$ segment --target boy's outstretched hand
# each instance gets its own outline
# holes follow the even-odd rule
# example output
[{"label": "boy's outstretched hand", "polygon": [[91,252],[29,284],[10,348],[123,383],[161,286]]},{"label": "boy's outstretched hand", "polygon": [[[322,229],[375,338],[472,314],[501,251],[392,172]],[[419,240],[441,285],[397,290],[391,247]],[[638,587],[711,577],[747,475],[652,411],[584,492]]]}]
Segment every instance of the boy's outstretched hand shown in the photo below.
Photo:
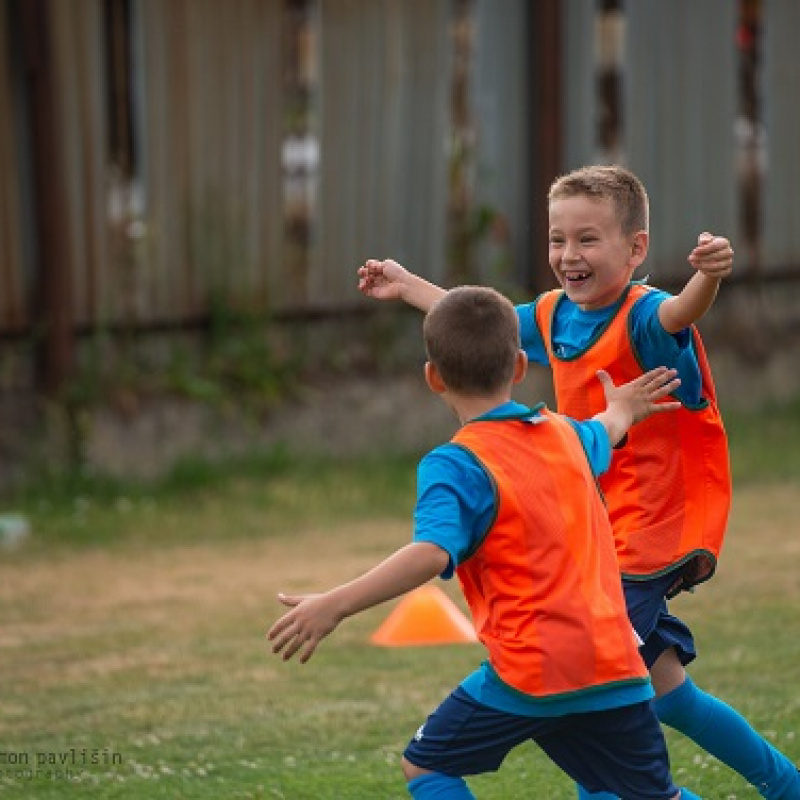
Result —
[{"label": "boy's outstretched hand", "polygon": [[597,376],[603,385],[607,406],[610,410],[613,406],[622,406],[632,416],[632,424],[640,421],[654,413],[677,410],[681,407],[681,403],[677,401],[660,402],[667,396],[678,388],[681,382],[677,375],[677,370],[664,367],[658,367],[625,384],[615,385],[608,373],[603,370],[597,371]]},{"label": "boy's outstretched hand", "polygon": [[390,259],[383,260],[369,259],[358,270],[359,283],[358,288],[364,295],[376,299],[403,299],[406,283],[410,273],[398,263]]},{"label": "boy's outstretched hand", "polygon": [[659,402],[681,385],[676,370],[660,367],[646,373],[627,383],[616,386],[607,372],[601,370],[596,373],[603,386],[607,406],[604,411],[594,415],[593,419],[603,424],[607,431],[612,446],[616,446],[625,436],[632,425],[655,413],[677,410],[682,405],[676,401]]},{"label": "boy's outstretched hand", "polygon": [[291,609],[275,622],[267,633],[268,640],[272,641],[272,653],[282,653],[283,660],[288,660],[301,650],[299,661],[303,664],[310,659],[320,641],[333,631],[342,620],[325,594],[297,595],[278,594],[278,600]]},{"label": "boy's outstretched hand", "polygon": [[728,239],[703,232],[698,238],[698,244],[687,258],[694,268],[710,277],[721,279],[731,274],[733,267],[733,260],[734,252]]},{"label": "boy's outstretched hand", "polygon": [[382,300],[401,300],[426,313],[437,300],[446,293],[444,289],[409,271],[396,261],[389,259],[383,260],[369,259],[358,270],[359,283],[358,288],[367,297]]}]

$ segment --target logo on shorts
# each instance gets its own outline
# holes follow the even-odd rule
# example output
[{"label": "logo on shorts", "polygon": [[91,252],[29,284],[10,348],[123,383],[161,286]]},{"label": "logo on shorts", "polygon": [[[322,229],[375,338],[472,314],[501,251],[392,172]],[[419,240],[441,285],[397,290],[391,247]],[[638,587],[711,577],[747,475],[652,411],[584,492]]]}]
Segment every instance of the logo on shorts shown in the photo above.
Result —
[{"label": "logo on shorts", "polygon": [[423,737],[424,724],[418,728],[418,729],[415,734],[414,739],[416,741],[421,741]]}]

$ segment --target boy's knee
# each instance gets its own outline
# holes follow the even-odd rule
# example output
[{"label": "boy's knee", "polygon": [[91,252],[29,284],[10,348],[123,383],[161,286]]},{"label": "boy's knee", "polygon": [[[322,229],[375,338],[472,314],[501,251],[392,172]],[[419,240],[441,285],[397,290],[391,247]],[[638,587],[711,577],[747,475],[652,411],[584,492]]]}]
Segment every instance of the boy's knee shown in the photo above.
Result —
[{"label": "boy's knee", "polygon": [[673,647],[663,652],[650,668],[650,674],[653,686],[657,696],[660,697],[670,693],[682,685],[687,676],[685,669]]},{"label": "boy's knee", "polygon": [[401,766],[406,782],[409,782],[430,772],[430,771],[416,766],[403,755],[401,763]]}]

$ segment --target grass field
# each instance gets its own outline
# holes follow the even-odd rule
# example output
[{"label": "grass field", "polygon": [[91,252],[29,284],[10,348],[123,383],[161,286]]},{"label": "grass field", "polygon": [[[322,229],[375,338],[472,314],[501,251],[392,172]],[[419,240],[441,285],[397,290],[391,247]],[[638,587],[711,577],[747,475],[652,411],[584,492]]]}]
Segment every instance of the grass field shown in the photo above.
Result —
[{"label": "grass field", "polygon": [[[288,798],[293,800],[407,797],[399,768],[401,751],[426,714],[484,655],[477,645],[387,649],[370,646],[368,638],[392,607],[388,605],[346,622],[308,664],[284,663],[270,654],[263,634],[280,612],[275,592],[314,590],[351,577],[408,539],[414,475],[412,460],[356,465],[294,464],[280,459],[221,474],[198,469],[170,487],[71,486],[16,498],[33,523],[32,540],[21,549],[0,553],[0,798]],[[795,428],[775,427],[776,442],[763,435],[733,435],[735,463],[755,463],[764,447],[782,446],[757,474],[740,480],[728,539],[717,577],[692,595],[676,599],[673,609],[694,627],[701,656],[690,672],[700,685],[730,702],[795,761],[800,761],[800,551]],[[574,798],[570,782],[531,745],[514,752],[499,773],[469,781],[480,798]],[[682,738],[668,734],[675,776],[704,798],[757,798],[755,790]]]}]

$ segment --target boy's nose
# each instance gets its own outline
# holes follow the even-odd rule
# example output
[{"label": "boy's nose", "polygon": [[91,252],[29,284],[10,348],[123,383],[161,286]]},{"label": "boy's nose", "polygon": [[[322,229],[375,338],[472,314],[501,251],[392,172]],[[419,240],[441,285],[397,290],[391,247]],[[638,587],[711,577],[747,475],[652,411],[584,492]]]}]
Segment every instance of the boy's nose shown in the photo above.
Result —
[{"label": "boy's nose", "polygon": [[563,261],[568,263],[572,263],[580,259],[580,254],[578,246],[574,244],[567,243],[564,249],[563,257]]}]

